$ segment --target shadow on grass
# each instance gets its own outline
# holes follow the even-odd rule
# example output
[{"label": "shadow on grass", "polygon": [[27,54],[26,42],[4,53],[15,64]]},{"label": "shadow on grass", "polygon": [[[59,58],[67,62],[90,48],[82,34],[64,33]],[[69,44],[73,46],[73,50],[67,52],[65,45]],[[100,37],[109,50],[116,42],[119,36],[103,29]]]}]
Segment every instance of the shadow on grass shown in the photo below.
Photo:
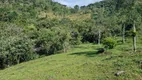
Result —
[{"label": "shadow on grass", "polygon": [[77,56],[82,55],[89,57],[94,57],[99,53],[96,51],[88,51],[84,52],[78,52],[70,54],[68,55],[79,55]]}]

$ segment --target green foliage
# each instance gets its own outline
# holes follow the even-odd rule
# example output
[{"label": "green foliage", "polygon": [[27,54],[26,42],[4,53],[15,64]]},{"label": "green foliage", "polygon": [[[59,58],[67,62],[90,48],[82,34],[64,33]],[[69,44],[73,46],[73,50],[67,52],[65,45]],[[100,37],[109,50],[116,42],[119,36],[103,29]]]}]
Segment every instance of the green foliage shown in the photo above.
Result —
[{"label": "green foliage", "polygon": [[[122,25],[126,24],[126,35],[135,36],[137,35],[136,32],[128,33],[132,30],[131,25],[135,22],[136,27],[138,31],[137,33],[141,33],[142,32],[141,25],[142,25],[141,20],[142,15],[141,14],[142,10],[141,9],[141,1],[139,0],[104,0],[100,2],[94,3],[91,4],[87,6],[82,6],[80,10],[78,5],[77,5],[73,8],[66,7],[66,5],[61,5],[60,3],[54,2],[51,0],[29,0],[31,1],[25,0],[1,0],[0,3],[0,44],[2,45],[0,49],[0,53],[1,57],[0,59],[1,63],[2,63],[0,67],[5,67],[9,65],[13,65],[18,63],[19,62],[27,61],[35,58],[42,55],[49,55],[62,51],[67,52],[71,45],[78,45],[78,44],[87,42],[96,43],[101,39],[105,38],[104,42],[105,47],[110,49],[114,47],[115,47],[116,43],[114,42],[116,41],[111,38],[106,38],[111,36],[111,37],[115,36],[120,37],[121,35],[121,29]],[[100,32],[97,31],[99,30]],[[100,36],[97,35],[99,34]]]},{"label": "green foliage", "polygon": [[0,68],[4,68],[12,65],[19,64],[19,63],[31,60],[37,58],[38,56],[34,51],[34,41],[33,41],[22,32],[23,30],[24,29],[20,28],[13,24],[6,24],[8,23],[4,24],[6,23],[2,24],[1,23],[0,32],[1,30],[0,37],[1,35],[0,39],[1,37],[0,43],[1,47],[0,45],[0,55],[1,55],[0,59],[1,65],[0,63]]},{"label": "green foliage", "polygon": [[126,34],[127,37],[134,37],[138,34],[137,33],[136,31],[130,30],[131,31],[127,31]]},{"label": "green foliage", "polygon": [[33,25],[35,24],[31,24],[31,25],[25,27],[24,31],[33,31],[38,29]]},{"label": "green foliage", "polygon": [[46,55],[54,54],[56,52],[65,48],[67,49],[69,46],[71,37],[70,32],[65,29],[64,31],[63,27],[53,27],[50,29],[42,29],[40,30],[38,35],[39,35],[37,42],[37,43],[36,47],[40,47],[42,49],[38,52]]},{"label": "green foliage", "polygon": [[117,44],[116,40],[110,37],[108,37],[103,40],[103,44],[106,49],[113,49],[116,45]]},{"label": "green foliage", "polygon": [[7,16],[7,17],[9,21],[15,20],[18,16],[18,15],[15,11],[13,12],[9,12]]},{"label": "green foliage", "polygon": [[74,6],[75,12],[78,12],[79,8],[79,6],[77,5]]},{"label": "green foliage", "polygon": [[71,34],[72,39],[71,37],[71,43],[72,45],[76,45],[81,44],[81,42],[82,38],[78,31],[76,31],[74,30]]},{"label": "green foliage", "polygon": [[134,38],[137,34],[136,30],[135,32],[133,31],[132,31],[132,35]]},{"label": "green foliage", "polygon": [[31,40],[25,37],[21,38],[17,36],[18,37],[9,37],[8,39],[4,39],[0,41],[0,45],[1,45],[0,49],[1,53],[0,55],[1,55],[0,59],[3,64],[2,63],[0,67],[3,68],[7,66],[9,66],[20,63],[21,62],[27,61],[37,58],[37,56],[34,51],[33,49],[33,45]]}]

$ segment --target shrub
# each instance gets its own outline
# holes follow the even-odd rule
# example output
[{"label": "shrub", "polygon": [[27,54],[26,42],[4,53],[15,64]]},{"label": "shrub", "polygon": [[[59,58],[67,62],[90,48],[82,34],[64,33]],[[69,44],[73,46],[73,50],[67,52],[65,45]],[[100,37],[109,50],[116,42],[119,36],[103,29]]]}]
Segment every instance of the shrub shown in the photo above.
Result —
[{"label": "shrub", "polygon": [[[40,50],[36,52],[38,53],[41,55],[49,55],[53,54],[58,51],[60,50],[64,50],[62,49],[67,50],[69,48],[71,36],[69,31],[61,27],[53,27],[50,29],[40,29],[40,31],[38,35],[39,35],[38,39],[36,43],[36,48],[40,48]],[[40,54],[41,52],[42,54]]]},{"label": "shrub", "polygon": [[14,65],[19,63],[31,60],[36,58],[39,56],[34,52],[33,47],[33,42],[29,39],[26,37],[21,38],[19,37],[10,37],[4,40],[1,40],[0,43],[1,47],[0,48],[0,56],[1,54],[0,59],[1,65],[0,63],[0,68],[4,68],[8,66]]},{"label": "shrub", "polygon": [[34,48],[34,40],[30,39],[27,35],[23,34],[23,28],[21,28],[17,26],[14,24],[1,24],[0,31],[1,32],[0,35],[0,46],[1,44],[0,49],[0,69],[5,68],[9,66],[17,64],[23,62],[28,61],[33,59],[38,58],[38,54],[35,53]]},{"label": "shrub", "polygon": [[109,37],[107,39],[106,37],[103,41],[103,44],[106,49],[113,49],[116,45],[117,44],[116,40],[112,39],[114,38]]}]

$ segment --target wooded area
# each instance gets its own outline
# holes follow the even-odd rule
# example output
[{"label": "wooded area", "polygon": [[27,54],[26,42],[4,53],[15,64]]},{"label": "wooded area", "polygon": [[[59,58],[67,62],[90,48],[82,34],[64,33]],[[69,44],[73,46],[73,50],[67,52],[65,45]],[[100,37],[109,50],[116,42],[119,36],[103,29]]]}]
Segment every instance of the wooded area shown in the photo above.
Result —
[{"label": "wooded area", "polygon": [[[141,22],[142,16],[142,0],[105,0],[91,4],[87,6],[83,6],[79,7],[77,4],[74,8],[67,7],[66,5],[61,5],[60,3],[54,2],[51,0],[0,0],[0,56],[0,68],[2,69],[23,62],[39,58],[43,56],[46,56],[61,52],[65,53],[71,48],[75,46],[73,45],[78,45],[84,43],[88,43],[103,44],[105,50],[112,49],[119,44],[127,44],[127,41],[132,41],[131,43],[133,46],[133,51],[136,52],[137,50],[137,40],[142,40],[142,21]],[[116,40],[117,37],[120,40]],[[142,44],[142,41],[141,42],[138,44]]]}]

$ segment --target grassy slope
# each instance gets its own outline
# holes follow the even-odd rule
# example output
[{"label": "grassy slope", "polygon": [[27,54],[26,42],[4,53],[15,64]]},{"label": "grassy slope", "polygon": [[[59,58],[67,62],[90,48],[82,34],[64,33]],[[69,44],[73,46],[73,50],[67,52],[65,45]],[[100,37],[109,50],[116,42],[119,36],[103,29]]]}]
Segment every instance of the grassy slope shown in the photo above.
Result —
[{"label": "grassy slope", "polygon": [[[142,51],[139,50],[138,52],[134,54],[130,52],[127,51],[129,46],[124,45],[122,46],[117,46],[114,50],[108,51],[110,52],[114,52],[111,54],[96,54],[96,49],[100,46],[89,44],[83,44],[69,51],[68,53],[58,54],[50,56],[35,60],[23,63],[0,71],[0,80],[142,80],[142,69],[139,67],[141,66],[139,62],[142,60]],[[120,76],[116,77],[114,74],[118,71],[120,71],[122,70],[126,72]]]}]

